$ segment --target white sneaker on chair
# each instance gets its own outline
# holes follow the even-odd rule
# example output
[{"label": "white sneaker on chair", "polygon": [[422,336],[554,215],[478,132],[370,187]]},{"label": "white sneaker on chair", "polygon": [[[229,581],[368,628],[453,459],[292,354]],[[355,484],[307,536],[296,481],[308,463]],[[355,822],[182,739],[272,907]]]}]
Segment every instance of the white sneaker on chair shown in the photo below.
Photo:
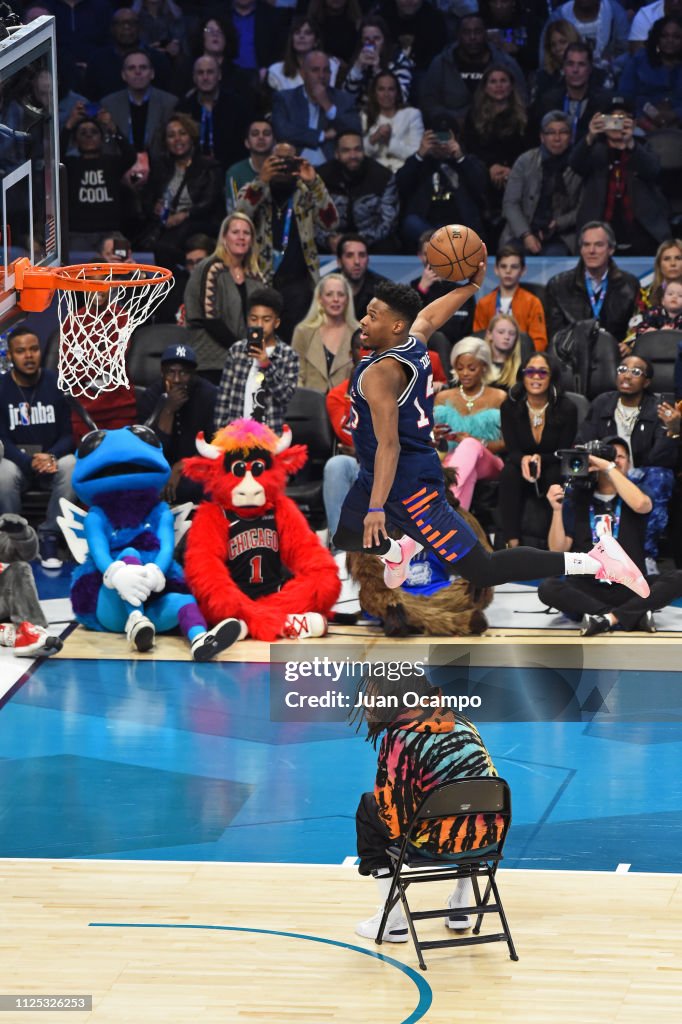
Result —
[{"label": "white sneaker on chair", "polygon": [[[409,935],[407,921],[403,914],[401,909],[395,906],[388,918],[382,941],[398,943],[408,941]],[[373,917],[356,925],[355,932],[360,936],[371,939],[376,939],[379,929],[384,909],[382,905]]]}]

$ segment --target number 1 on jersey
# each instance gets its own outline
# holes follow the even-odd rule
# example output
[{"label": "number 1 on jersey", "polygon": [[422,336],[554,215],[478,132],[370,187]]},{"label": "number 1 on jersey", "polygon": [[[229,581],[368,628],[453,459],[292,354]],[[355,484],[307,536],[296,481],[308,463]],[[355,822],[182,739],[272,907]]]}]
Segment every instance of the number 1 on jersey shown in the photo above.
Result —
[{"label": "number 1 on jersey", "polygon": [[[416,425],[419,429],[430,425],[429,419],[424,410],[419,403],[418,399],[414,399],[414,404],[419,414],[419,418]],[[429,374],[426,384],[425,395],[427,399],[432,396],[434,392],[433,387],[433,375]]]}]

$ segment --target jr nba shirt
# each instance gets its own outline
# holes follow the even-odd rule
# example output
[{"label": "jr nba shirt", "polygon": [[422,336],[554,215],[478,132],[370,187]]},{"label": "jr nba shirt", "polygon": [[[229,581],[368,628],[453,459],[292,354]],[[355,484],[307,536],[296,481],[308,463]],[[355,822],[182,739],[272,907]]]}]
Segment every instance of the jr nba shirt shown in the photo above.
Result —
[{"label": "jr nba shirt", "polygon": [[30,472],[32,456],[23,451],[25,445],[33,452],[39,451],[48,452],[59,458],[73,451],[74,447],[69,410],[63,393],[58,389],[56,375],[50,370],[41,370],[37,384],[32,387],[20,386],[14,380],[11,373],[0,375],[0,436],[5,448],[4,457],[15,463],[25,472]]}]

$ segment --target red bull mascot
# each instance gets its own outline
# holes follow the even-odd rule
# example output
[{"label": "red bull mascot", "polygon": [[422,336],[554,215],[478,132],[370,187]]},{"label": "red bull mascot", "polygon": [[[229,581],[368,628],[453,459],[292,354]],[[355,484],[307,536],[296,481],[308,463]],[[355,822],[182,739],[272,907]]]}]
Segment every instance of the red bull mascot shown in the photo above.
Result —
[{"label": "red bull mascot", "polygon": [[326,634],[327,618],[340,593],[340,583],[334,558],[319,540],[294,502],[285,495],[286,478],[303,467],[307,456],[305,445],[291,445],[291,431],[285,426],[281,439],[263,423],[241,418],[221,429],[209,444],[200,433],[195,444],[200,455],[183,461],[183,473],[190,479],[201,483],[210,500],[200,503],[188,535],[185,563],[185,576],[209,624],[230,618],[240,622],[240,640],[248,636],[268,643],[279,638],[302,639]]}]

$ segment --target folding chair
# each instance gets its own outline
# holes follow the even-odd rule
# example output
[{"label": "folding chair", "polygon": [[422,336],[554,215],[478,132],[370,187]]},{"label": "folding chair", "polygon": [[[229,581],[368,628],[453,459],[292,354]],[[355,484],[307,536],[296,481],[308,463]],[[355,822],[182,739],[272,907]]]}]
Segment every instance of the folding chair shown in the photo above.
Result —
[{"label": "folding chair", "polygon": [[[496,777],[468,778],[442,784],[428,794],[416,811],[402,842],[387,849],[394,873],[376,940],[381,945],[388,915],[400,899],[422,971],[427,969],[422,950],[503,941],[507,943],[510,957],[514,962],[518,959],[501,901],[495,876],[511,820],[511,799],[509,787],[505,780]],[[415,927],[415,921],[434,918],[446,918],[453,914],[453,908],[413,911],[408,904],[406,892],[412,884],[459,879],[471,878],[476,901],[475,906],[456,908],[457,915],[476,915],[477,919],[470,936],[426,941],[419,940]],[[484,848],[451,855],[437,854],[414,845],[412,841],[424,822],[437,818],[460,818],[479,814],[496,814],[504,820],[498,841]],[[484,914],[498,914],[503,931],[488,935],[480,935]],[[482,895],[478,880],[484,877],[486,882]],[[495,902],[489,902],[492,893]]]}]

